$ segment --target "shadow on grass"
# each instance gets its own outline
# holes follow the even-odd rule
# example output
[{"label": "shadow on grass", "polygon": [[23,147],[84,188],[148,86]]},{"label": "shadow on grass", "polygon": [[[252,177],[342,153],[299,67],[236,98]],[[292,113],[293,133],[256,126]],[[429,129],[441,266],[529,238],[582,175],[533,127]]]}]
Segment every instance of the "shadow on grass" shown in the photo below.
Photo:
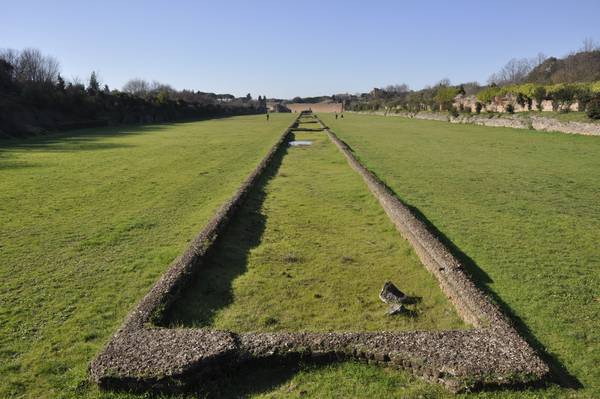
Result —
[{"label": "shadow on grass", "polygon": [[265,190],[271,179],[276,176],[284,157],[287,153],[287,145],[283,145],[275,155],[263,174],[251,190],[232,220],[208,254],[203,266],[166,311],[163,324],[170,326],[188,326],[199,327],[211,325],[217,312],[231,304],[234,300],[232,285],[233,280],[246,272],[249,254],[251,250],[259,245],[266,226],[266,217],[262,212],[262,206],[266,196]]},{"label": "shadow on grass", "polygon": [[135,145],[127,143],[103,142],[102,140],[126,136],[147,134],[160,131],[184,124],[208,120],[220,120],[230,118],[234,116],[222,116],[218,117],[188,120],[177,122],[170,122],[139,125],[127,125],[96,127],[52,132],[44,134],[19,138],[11,137],[0,140],[0,170],[20,169],[24,168],[43,167],[45,164],[35,164],[21,161],[15,162],[11,156],[14,151],[21,151],[30,152],[41,151],[49,153],[61,153],[87,151],[109,150],[135,147]]},{"label": "shadow on grass", "polygon": [[[188,392],[200,397],[213,398],[243,398],[271,392],[292,379],[296,374],[304,370],[317,370],[331,364],[334,360],[326,359],[318,361],[278,358],[270,358],[268,359],[256,360],[242,364],[238,366],[198,381],[196,384],[192,383]],[[295,395],[302,395],[304,392],[298,392],[291,384],[286,391],[280,394]]]},{"label": "shadow on grass", "polygon": [[[547,352],[544,346],[535,336],[526,324],[505,301],[490,288],[489,284],[494,282],[489,275],[477,265],[475,261],[465,253],[430,221],[418,208],[408,203],[401,198],[396,191],[389,186],[383,179],[370,169],[368,169],[387,189],[391,193],[410,209],[414,216],[423,222],[431,233],[438,238],[461,263],[472,280],[513,322],[514,326],[525,340],[530,344],[541,358],[547,363],[551,370],[553,382],[564,388],[577,389],[583,388],[583,386],[577,378],[568,372],[566,368],[555,355]],[[355,152],[349,144],[340,139],[341,142],[360,160],[359,156]]]},{"label": "shadow on grass", "polygon": [[430,232],[440,240],[461,263],[472,280],[502,311],[506,315],[513,321],[513,326],[518,330],[521,335],[534,349],[537,353],[549,366],[551,370],[553,381],[564,388],[577,389],[583,388],[583,386],[577,378],[569,373],[565,366],[560,362],[556,356],[547,352],[544,346],[535,336],[526,324],[502,298],[493,291],[488,285],[494,282],[487,273],[477,265],[475,261],[461,250],[442,232],[417,208],[401,199],[401,197],[375,173],[371,172],[377,177],[394,196],[402,201],[418,219],[422,221]]},{"label": "shadow on grass", "polygon": [[[207,373],[188,376],[183,384],[162,386],[158,385],[149,390],[124,390],[116,389],[116,391],[129,393],[131,397],[168,398],[179,399],[195,397],[202,398],[244,398],[264,394],[273,393],[276,389],[280,395],[302,396],[306,393],[290,382],[299,372],[307,372],[318,371],[340,361],[330,356],[324,356],[320,358],[305,358],[295,355],[250,360],[224,368],[214,369]],[[287,389],[281,386],[288,383]]]},{"label": "shadow on grass", "polygon": [[[564,388],[578,389],[583,387],[580,381],[574,376],[570,374],[564,365],[560,362],[556,356],[547,352],[544,346],[535,336],[526,324],[501,297],[494,292],[489,286],[493,281],[486,272],[477,265],[475,261],[457,247],[445,234],[438,230],[420,210],[413,206],[405,203],[414,215],[426,225],[428,230],[438,238],[462,264],[469,275],[476,285],[481,288],[492,301],[513,321],[513,325],[525,339],[536,351],[541,358],[549,365],[555,382]],[[395,192],[388,187],[388,189],[398,197]]]},{"label": "shadow on grass", "polygon": [[142,134],[168,129],[174,126],[209,120],[219,120],[245,115],[226,115],[204,118],[197,118],[175,122],[170,122],[111,126],[95,127],[62,131],[54,131],[34,136],[18,137],[11,137],[0,140],[0,152],[4,149],[58,151],[74,151],[87,150],[108,149],[132,146],[128,145],[111,143],[97,143],[98,140],[113,137]]}]

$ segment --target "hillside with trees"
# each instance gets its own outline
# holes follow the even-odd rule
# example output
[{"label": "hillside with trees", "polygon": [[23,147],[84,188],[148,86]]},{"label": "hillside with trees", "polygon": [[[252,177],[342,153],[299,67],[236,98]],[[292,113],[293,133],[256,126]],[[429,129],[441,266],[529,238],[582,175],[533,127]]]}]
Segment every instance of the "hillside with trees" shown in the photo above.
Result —
[{"label": "hillside with trees", "polygon": [[45,55],[36,49],[19,50],[0,50],[0,137],[17,137],[41,134],[47,131],[106,125],[172,121],[238,114],[247,114],[264,112],[266,108],[266,97],[259,96],[258,100],[253,100],[250,94],[241,98],[228,94],[219,94],[188,90],[175,90],[170,85],[157,82],[150,82],[137,78],[126,83],[122,90],[112,90],[102,82],[97,72],[92,72],[85,83],[77,79],[66,81],[60,73],[60,63],[53,57]]},{"label": "hillside with trees", "polygon": [[600,47],[587,38],[580,50],[563,58],[547,57],[541,53],[531,58],[512,59],[497,72],[490,76],[487,85],[471,82],[454,85],[447,79],[443,79],[434,85],[418,90],[410,90],[407,85],[403,84],[374,89],[368,93],[350,95],[345,101],[345,108],[354,111],[414,112],[425,111],[447,111],[456,116],[460,113],[501,112],[540,111],[570,112],[575,110],[588,113],[589,118],[600,119]]},{"label": "hillside with trees", "polygon": [[544,62],[532,69],[524,80],[529,83],[550,84],[588,82],[600,81],[600,50],[575,53],[562,59],[553,57],[546,59]]}]

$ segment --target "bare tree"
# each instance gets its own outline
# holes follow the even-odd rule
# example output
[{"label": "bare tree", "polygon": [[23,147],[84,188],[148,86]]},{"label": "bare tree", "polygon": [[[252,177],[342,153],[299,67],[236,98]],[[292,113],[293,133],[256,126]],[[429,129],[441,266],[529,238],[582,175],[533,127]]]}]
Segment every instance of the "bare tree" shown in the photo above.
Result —
[{"label": "bare tree", "polygon": [[517,59],[513,58],[498,72],[491,75],[487,83],[494,83],[500,85],[504,85],[523,82],[529,73],[533,68],[533,61],[526,58]]},{"label": "bare tree", "polygon": [[69,82],[69,85],[74,86],[84,86],[83,81],[79,76],[72,76]]},{"label": "bare tree", "polygon": [[1,50],[0,51],[0,59],[4,60],[5,61],[13,67],[13,70],[17,64],[19,56],[19,52],[17,50],[11,49],[3,49]]},{"label": "bare tree", "polygon": [[175,91],[170,85],[166,84],[164,84],[155,80],[149,86],[149,91],[157,93],[162,92],[166,92],[170,93]]},{"label": "bare tree", "polygon": [[541,52],[539,52],[532,60],[532,67],[534,68],[540,65],[545,62],[548,58],[548,56]]},{"label": "bare tree", "polygon": [[145,80],[139,78],[135,78],[129,80],[123,87],[123,91],[136,96],[145,96],[150,90],[150,84]]},{"label": "bare tree", "polygon": [[7,49],[0,52],[0,57],[7,62],[13,67],[13,77],[16,81],[23,82],[45,83],[54,84],[57,80],[60,69],[59,62],[53,57],[49,56],[45,56],[37,49],[30,48],[19,51]]},{"label": "bare tree", "polygon": [[593,38],[587,37],[582,42],[582,46],[580,50],[584,52],[588,52],[600,50],[600,46],[599,44],[595,42]]},{"label": "bare tree", "polygon": [[468,82],[464,83],[461,85],[465,93],[465,95],[473,95],[480,91],[481,90],[481,86],[478,82],[474,81],[472,82]]}]

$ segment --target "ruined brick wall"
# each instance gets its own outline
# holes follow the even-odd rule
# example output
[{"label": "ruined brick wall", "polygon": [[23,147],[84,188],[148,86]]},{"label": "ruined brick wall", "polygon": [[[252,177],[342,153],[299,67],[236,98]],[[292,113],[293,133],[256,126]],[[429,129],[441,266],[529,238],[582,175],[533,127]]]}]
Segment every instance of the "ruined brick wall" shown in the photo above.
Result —
[{"label": "ruined brick wall", "polygon": [[471,124],[494,127],[503,127],[562,133],[595,136],[600,136],[600,123],[568,122],[563,122],[553,118],[538,116],[521,117],[516,115],[489,116],[484,114],[478,115],[461,115],[454,117],[447,113],[422,111],[417,113],[405,112],[392,113],[374,112],[353,112],[360,114],[366,114],[386,116],[392,116],[428,120],[442,121],[461,124]]}]

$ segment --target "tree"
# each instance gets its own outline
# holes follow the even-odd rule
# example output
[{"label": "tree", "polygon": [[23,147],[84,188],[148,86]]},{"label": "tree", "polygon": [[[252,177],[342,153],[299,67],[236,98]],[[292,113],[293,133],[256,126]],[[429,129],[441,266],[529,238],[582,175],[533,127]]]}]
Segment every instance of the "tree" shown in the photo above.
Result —
[{"label": "tree", "polygon": [[582,41],[582,44],[581,51],[586,52],[590,52],[600,50],[600,45],[597,44],[592,38],[588,37]]},{"label": "tree", "polygon": [[544,53],[540,52],[537,55],[530,60],[530,64],[532,68],[532,69],[537,67],[544,63],[548,58]]},{"label": "tree", "polygon": [[252,97],[250,93],[249,93],[245,96],[245,100],[248,101],[252,100]]},{"label": "tree", "polygon": [[575,102],[576,98],[575,99],[576,92],[575,87],[571,85],[565,85],[554,91],[551,95],[554,111],[558,110],[561,105],[564,107],[560,110],[565,112],[569,112],[571,105]]},{"label": "tree", "polygon": [[452,106],[454,99],[459,93],[459,89],[455,87],[445,86],[439,86],[434,97],[435,101],[439,107],[439,110],[449,110]]},{"label": "tree", "polygon": [[12,86],[12,72],[13,68],[11,64],[4,59],[0,59],[0,89],[7,90]]},{"label": "tree", "polygon": [[593,99],[588,103],[587,107],[587,111],[586,112],[588,117],[592,119],[600,119],[600,97],[598,98]]},{"label": "tree", "polygon": [[533,98],[535,99],[538,110],[538,111],[542,111],[542,102],[546,97],[547,93],[545,87],[541,86],[536,86],[533,91]]},{"label": "tree", "polygon": [[30,48],[19,51],[9,49],[0,52],[0,59],[6,60],[12,67],[12,74],[15,81],[23,83],[50,84],[55,85],[60,69],[58,61],[54,58],[50,56],[45,56],[37,49]]},{"label": "tree", "polygon": [[158,93],[157,97],[157,101],[161,104],[167,104],[170,98],[169,96],[169,92],[166,90],[162,90]]},{"label": "tree", "polygon": [[150,90],[150,86],[148,82],[139,78],[135,78],[130,80],[123,86],[122,90],[127,93],[140,97],[145,96]]},{"label": "tree", "polygon": [[408,85],[404,83],[399,84],[389,85],[383,89],[385,90],[385,91],[392,94],[403,94],[409,92],[410,90]]},{"label": "tree", "polygon": [[96,72],[92,70],[88,83],[88,91],[90,94],[94,94],[99,92],[100,90],[100,84],[98,76]]},{"label": "tree", "polygon": [[153,81],[149,86],[148,90],[149,92],[158,93],[164,91],[168,92],[170,93],[175,91],[170,85],[162,83],[157,81]]},{"label": "tree", "polygon": [[65,82],[61,75],[60,76],[60,72],[57,76],[57,82],[56,86],[58,90],[63,91],[64,91],[66,87]]},{"label": "tree", "polygon": [[520,83],[524,81],[529,73],[533,68],[534,61],[524,58],[519,59],[513,58],[498,72],[491,75],[488,80],[488,83],[494,83],[498,85],[504,85]]}]

